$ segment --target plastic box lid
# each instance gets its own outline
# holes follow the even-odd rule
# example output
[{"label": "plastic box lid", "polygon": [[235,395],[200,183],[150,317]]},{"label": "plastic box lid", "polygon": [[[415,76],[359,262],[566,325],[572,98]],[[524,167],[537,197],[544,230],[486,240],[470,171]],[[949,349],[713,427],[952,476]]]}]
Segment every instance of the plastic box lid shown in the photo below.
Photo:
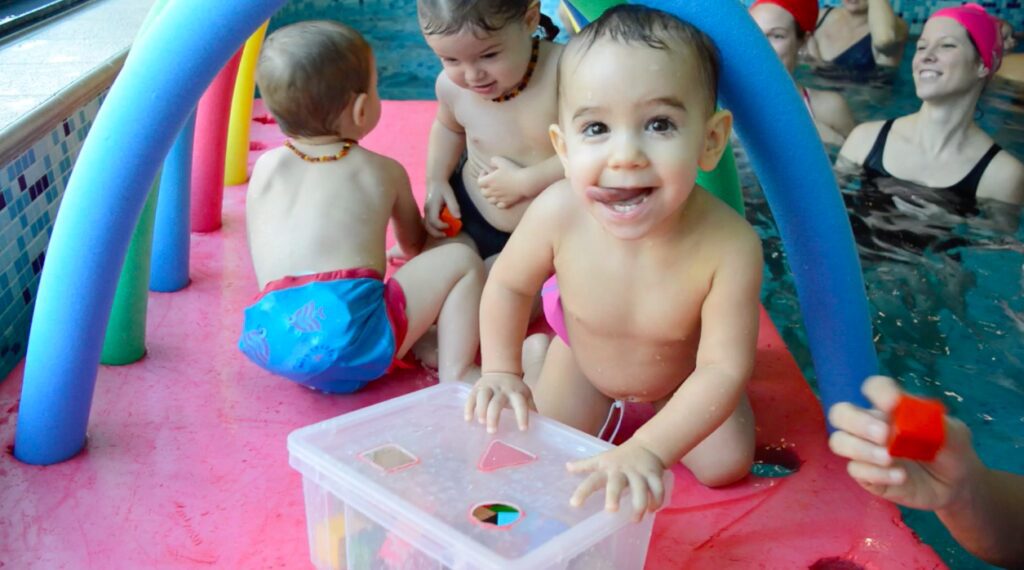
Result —
[{"label": "plastic box lid", "polygon": [[[438,385],[291,432],[288,438],[290,465],[416,548],[448,566],[468,564],[480,568],[537,568],[568,560],[631,523],[632,507],[625,493],[618,513],[603,511],[603,492],[594,494],[579,508],[569,506],[569,498],[584,476],[568,473],[565,462],[589,457],[611,448],[610,444],[532,412],[528,431],[519,432],[510,409],[504,411],[498,433],[489,435],[483,425],[463,420],[463,409],[470,387],[452,383]],[[492,504],[510,505],[521,513],[515,523],[503,526],[482,523],[472,514],[479,506]],[[666,496],[671,496],[671,472],[665,471]]]}]

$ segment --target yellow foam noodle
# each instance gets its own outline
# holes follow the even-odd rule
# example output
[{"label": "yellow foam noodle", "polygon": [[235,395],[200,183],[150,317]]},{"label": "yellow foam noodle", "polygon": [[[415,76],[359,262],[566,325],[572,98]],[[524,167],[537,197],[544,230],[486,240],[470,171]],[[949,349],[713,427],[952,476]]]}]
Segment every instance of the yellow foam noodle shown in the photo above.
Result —
[{"label": "yellow foam noodle", "polygon": [[269,21],[267,21],[249,37],[245,44],[235,83],[229,122],[227,145],[225,155],[225,185],[236,185],[245,183],[248,179],[247,164],[249,148],[249,131],[253,104],[255,84],[254,73]]}]

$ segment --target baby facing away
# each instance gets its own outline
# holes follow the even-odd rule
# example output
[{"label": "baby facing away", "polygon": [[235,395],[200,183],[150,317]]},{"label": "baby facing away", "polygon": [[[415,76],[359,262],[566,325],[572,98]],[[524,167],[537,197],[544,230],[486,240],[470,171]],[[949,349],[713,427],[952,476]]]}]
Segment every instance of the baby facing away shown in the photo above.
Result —
[{"label": "baby facing away", "polygon": [[[438,328],[438,363],[440,380],[474,381],[480,373],[475,363],[478,346],[478,306],[484,276],[482,262],[469,246],[452,242],[421,252],[427,235],[405,171],[397,161],[360,147],[358,141],[376,126],[381,112],[374,58],[369,45],[356,31],[335,21],[310,21],[281,28],[268,37],[258,62],[256,78],[266,105],[290,141],[260,157],[254,168],[246,199],[247,241],[261,293],[246,310],[239,346],[252,362],[271,372],[319,391],[348,394],[385,374],[436,321]],[[390,220],[402,250],[415,256],[385,282],[387,226]]]}]

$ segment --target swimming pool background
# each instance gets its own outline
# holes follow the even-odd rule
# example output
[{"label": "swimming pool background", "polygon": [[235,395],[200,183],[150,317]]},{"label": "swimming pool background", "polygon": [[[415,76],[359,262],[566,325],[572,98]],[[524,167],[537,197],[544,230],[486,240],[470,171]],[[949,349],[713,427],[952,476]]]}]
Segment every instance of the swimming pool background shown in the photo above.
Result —
[{"label": "swimming pool background", "polygon": [[[868,236],[859,240],[883,370],[900,376],[911,389],[942,396],[953,411],[972,425],[983,459],[996,466],[1023,472],[1024,398],[1021,391],[1024,325],[1024,234],[989,229],[985,217],[967,220],[908,204],[902,207],[912,212],[865,212],[857,202],[864,194],[859,179],[840,177],[849,201]],[[103,99],[101,94],[70,114],[12,160],[0,165],[0,330],[0,379],[23,357],[46,246],[72,163]],[[440,68],[417,32],[414,0],[292,0],[272,19],[271,30],[300,19],[342,18],[365,33],[378,51],[382,96],[391,99],[432,99],[434,79]],[[740,158],[750,220],[764,239],[767,265],[763,301],[806,374],[813,380],[793,287],[773,222],[752,174]],[[811,84],[843,90],[860,120],[898,115],[918,108],[906,68],[893,78],[861,83],[822,79],[800,70]],[[1024,103],[1005,84],[995,81],[983,99],[980,125],[1019,157],[1024,157]],[[931,515],[910,514],[907,519],[953,568],[985,568],[954,546]],[[893,5],[917,32],[927,15],[940,6],[959,4],[960,0],[894,0]],[[1024,29],[1024,11],[1019,0],[981,1],[992,11]],[[901,244],[871,236],[887,232],[928,238],[931,243],[919,252],[907,253]],[[543,0],[544,11],[553,13],[554,0]]]},{"label": "swimming pool background", "polygon": [[[873,211],[869,197],[875,195],[855,177],[839,177],[858,236],[882,371],[897,376],[912,391],[941,398],[952,412],[972,425],[982,458],[995,467],[1024,472],[1024,393],[1021,388],[1024,377],[1024,296],[1024,232],[993,229],[987,218],[998,213],[1019,219],[1019,210],[994,208],[970,219],[941,212],[909,200],[899,207]],[[374,47],[378,60],[382,97],[394,99],[431,99],[439,65],[418,34],[414,0],[394,0],[333,2],[330,10],[324,0],[294,0],[273,19],[271,28],[312,17],[340,17],[364,33]],[[764,241],[766,266],[762,300],[812,385],[814,377],[792,281],[774,222],[752,171],[740,151],[739,162],[749,217]],[[860,122],[913,112],[919,105],[909,73],[910,55],[898,73],[881,75],[867,80],[844,78],[822,79],[801,68],[799,76],[813,86],[843,91]],[[1007,82],[994,81],[982,99],[980,125],[1017,157],[1024,157],[1024,106]],[[954,568],[987,568],[955,544],[933,514],[906,511],[906,521]],[[916,31],[934,7],[956,2],[896,2],[896,6]],[[985,3],[1016,21],[1024,14],[1017,2]],[[543,0],[544,11],[552,14],[555,0]]]}]

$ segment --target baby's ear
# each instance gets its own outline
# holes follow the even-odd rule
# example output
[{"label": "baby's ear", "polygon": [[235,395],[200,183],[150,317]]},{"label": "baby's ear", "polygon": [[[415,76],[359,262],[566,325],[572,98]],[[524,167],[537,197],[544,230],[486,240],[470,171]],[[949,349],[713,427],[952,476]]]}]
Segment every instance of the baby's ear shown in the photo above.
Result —
[{"label": "baby's ear", "polygon": [[368,112],[368,95],[365,93],[358,93],[354,98],[350,104],[350,117],[354,125],[362,129],[367,122]]},{"label": "baby's ear", "polygon": [[541,9],[539,0],[531,2],[527,10],[525,24],[530,31],[535,30],[540,25]]},{"label": "baby's ear", "polygon": [[553,124],[549,126],[549,135],[555,151],[562,163],[565,176],[568,177],[569,175],[565,140],[564,135],[558,124]]},{"label": "baby's ear", "polygon": [[706,121],[705,128],[704,146],[698,160],[699,167],[704,171],[711,171],[716,167],[729,141],[731,133],[733,118],[730,112],[725,110],[719,110]]}]

